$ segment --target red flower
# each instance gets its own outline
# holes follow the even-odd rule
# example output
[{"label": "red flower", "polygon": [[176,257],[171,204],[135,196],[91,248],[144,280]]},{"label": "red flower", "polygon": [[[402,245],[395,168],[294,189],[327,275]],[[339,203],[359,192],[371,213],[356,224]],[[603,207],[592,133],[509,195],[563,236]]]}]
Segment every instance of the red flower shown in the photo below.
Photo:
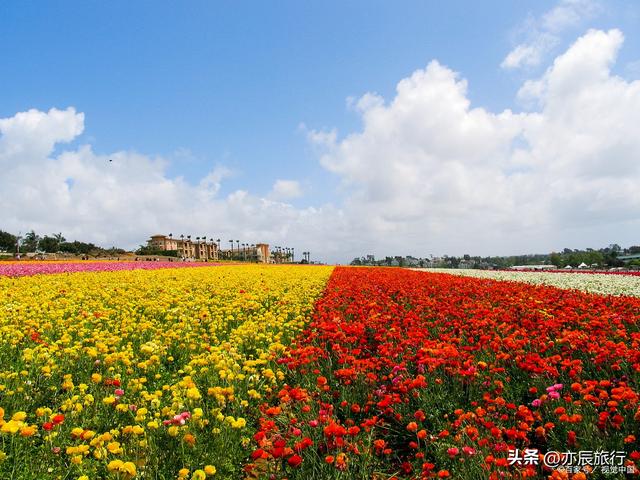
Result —
[{"label": "red flower", "polygon": [[296,454],[293,454],[287,461],[287,463],[292,467],[298,467],[302,462],[302,457]]}]

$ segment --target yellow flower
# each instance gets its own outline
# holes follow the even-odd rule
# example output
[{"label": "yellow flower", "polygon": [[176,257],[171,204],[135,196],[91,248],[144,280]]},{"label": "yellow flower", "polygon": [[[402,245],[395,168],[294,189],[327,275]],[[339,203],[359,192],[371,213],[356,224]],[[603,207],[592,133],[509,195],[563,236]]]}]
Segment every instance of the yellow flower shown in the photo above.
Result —
[{"label": "yellow flower", "polygon": [[194,480],[205,480],[207,475],[206,474],[204,471],[205,470],[198,469],[193,472],[191,479]]},{"label": "yellow flower", "polygon": [[18,422],[23,421],[27,418],[27,414],[25,412],[21,411],[18,411],[20,412],[16,412],[12,417],[12,421],[13,420]]},{"label": "yellow flower", "polygon": [[144,429],[139,425],[134,425],[132,429],[133,434],[137,435],[141,435],[144,434]]},{"label": "yellow flower", "polygon": [[119,442],[113,441],[115,442],[111,442],[107,445],[107,449],[110,453],[114,454],[118,454],[122,452],[121,444]]},{"label": "yellow flower", "polygon": [[127,474],[133,477],[134,476],[136,475],[136,467],[134,463],[132,462],[125,462],[120,469],[122,472]]},{"label": "yellow flower", "polygon": [[123,461],[118,459],[119,460],[114,460],[110,461],[107,467],[109,471],[113,472],[115,471],[119,471],[121,467],[122,467],[124,463]]},{"label": "yellow flower", "polygon": [[0,427],[0,431],[4,433],[9,433],[13,434],[17,433],[23,424],[23,422],[17,422],[13,420],[10,420],[10,421],[4,424]]},{"label": "yellow flower", "polygon": [[196,387],[192,387],[194,388],[189,388],[187,391],[187,398],[194,400],[196,400],[201,399],[201,395],[199,391]]},{"label": "yellow flower", "polygon": [[215,475],[217,470],[216,471],[216,467],[212,465],[206,465],[204,468],[204,473],[205,471],[206,475],[211,476]]}]

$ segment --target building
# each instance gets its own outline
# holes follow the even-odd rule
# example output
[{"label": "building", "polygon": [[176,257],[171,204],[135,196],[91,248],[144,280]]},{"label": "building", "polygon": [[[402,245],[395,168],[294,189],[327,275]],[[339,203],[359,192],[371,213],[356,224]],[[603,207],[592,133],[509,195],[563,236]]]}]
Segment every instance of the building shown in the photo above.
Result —
[{"label": "building", "polygon": [[177,257],[187,260],[219,260],[224,259],[242,261],[249,261],[261,263],[275,263],[269,248],[269,244],[264,243],[252,244],[237,243],[235,247],[233,242],[230,242],[231,247],[227,249],[221,250],[219,241],[207,240],[207,237],[196,237],[195,241],[189,236],[180,235],[180,238],[174,238],[171,234],[167,236],[159,234],[152,236],[147,242],[148,246],[158,250],[169,252],[171,251],[176,252]]},{"label": "building", "polygon": [[625,261],[640,260],[640,254],[636,253],[637,254],[622,255],[618,256],[617,259],[623,261]]},{"label": "building", "polygon": [[269,244],[264,243],[252,244],[239,244],[235,247],[233,247],[233,242],[231,248],[220,251],[220,258],[231,260],[255,262],[260,263],[275,263],[274,258],[269,249]]},{"label": "building", "polygon": [[184,259],[213,260],[221,259],[219,245],[215,242],[211,240],[207,241],[206,237],[196,237],[195,241],[191,240],[191,236],[175,238],[171,235],[168,236],[159,234],[152,236],[147,242],[150,247],[163,251],[173,251],[177,252],[177,256]]}]

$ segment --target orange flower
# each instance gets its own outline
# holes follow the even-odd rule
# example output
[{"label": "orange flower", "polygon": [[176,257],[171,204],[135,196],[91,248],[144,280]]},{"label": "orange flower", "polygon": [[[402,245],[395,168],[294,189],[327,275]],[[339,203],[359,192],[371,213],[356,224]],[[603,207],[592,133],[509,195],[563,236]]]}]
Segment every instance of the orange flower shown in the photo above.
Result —
[{"label": "orange flower", "polygon": [[192,447],[195,445],[196,441],[196,440],[195,436],[189,433],[188,433],[184,435],[183,440],[185,443]]}]

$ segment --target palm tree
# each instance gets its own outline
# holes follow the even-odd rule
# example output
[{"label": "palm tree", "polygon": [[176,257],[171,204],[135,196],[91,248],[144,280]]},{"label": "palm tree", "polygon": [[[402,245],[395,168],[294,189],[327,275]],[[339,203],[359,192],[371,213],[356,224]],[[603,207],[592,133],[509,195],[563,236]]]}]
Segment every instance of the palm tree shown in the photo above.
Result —
[{"label": "palm tree", "polygon": [[233,256],[233,242],[234,242],[233,240],[229,240],[229,241],[231,245],[230,257],[232,260]]},{"label": "palm tree", "polygon": [[56,242],[56,250],[59,250],[60,246],[61,243],[65,242],[66,239],[63,236],[61,232],[60,233],[54,234],[53,237],[55,238]]}]

